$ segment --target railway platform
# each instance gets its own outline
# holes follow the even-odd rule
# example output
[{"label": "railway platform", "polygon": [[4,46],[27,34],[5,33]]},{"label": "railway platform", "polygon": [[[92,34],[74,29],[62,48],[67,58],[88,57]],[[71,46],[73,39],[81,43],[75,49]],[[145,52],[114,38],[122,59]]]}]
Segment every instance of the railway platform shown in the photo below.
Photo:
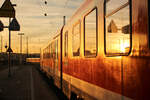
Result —
[{"label": "railway platform", "polygon": [[1,70],[0,73],[0,100],[59,100],[58,96],[57,95],[53,90],[49,84],[47,84],[47,82],[43,80],[42,76],[39,72],[34,66],[30,65],[22,65],[20,66],[13,66],[11,69],[11,77],[8,77],[8,69]]}]

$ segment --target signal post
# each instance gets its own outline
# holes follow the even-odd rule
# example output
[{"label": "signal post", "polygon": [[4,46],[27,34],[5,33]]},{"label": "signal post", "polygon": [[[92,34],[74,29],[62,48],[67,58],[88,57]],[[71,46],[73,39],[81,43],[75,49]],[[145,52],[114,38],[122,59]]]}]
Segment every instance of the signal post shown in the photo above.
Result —
[{"label": "signal post", "polygon": [[[9,18],[9,26],[4,26],[2,22],[0,20],[0,31],[3,31],[3,28],[8,28],[9,32],[9,45],[7,51],[8,53],[9,51],[8,58],[8,66],[9,70],[8,73],[8,77],[11,77],[11,69],[10,71],[11,63],[11,54],[13,51],[11,48],[11,31],[20,31],[20,26],[18,22],[15,17],[15,11],[14,6],[16,6],[16,4],[13,4],[9,1],[11,0],[5,0],[1,8],[0,9],[0,17],[4,17]],[[12,20],[10,19],[13,18]]]}]

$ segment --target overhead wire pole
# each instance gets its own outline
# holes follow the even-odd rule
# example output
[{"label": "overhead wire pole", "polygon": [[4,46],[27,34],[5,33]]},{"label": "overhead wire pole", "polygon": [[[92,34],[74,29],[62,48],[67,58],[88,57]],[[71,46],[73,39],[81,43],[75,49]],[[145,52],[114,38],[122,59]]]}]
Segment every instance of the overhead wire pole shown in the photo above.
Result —
[{"label": "overhead wire pole", "polygon": [[60,33],[60,43],[61,41],[60,45],[61,43],[60,47],[60,51],[61,49],[60,54],[61,54],[60,57],[60,63],[61,67],[60,65],[61,69],[60,68],[61,72],[60,75],[61,73],[60,77],[60,81],[61,85],[60,83],[61,87],[61,91],[63,91],[62,87],[63,89],[62,84],[63,86],[63,60],[62,62],[63,58],[63,53],[62,55],[63,51],[63,29],[65,25],[65,16],[63,16],[63,26]]},{"label": "overhead wire pole", "polygon": [[20,64],[22,64],[22,35],[23,37],[24,33],[18,33],[19,36],[20,34]]},{"label": "overhead wire pole", "polygon": [[[63,27],[61,28],[60,37],[60,88],[62,92],[63,90],[63,85],[62,87],[63,83],[63,29],[66,23],[66,16],[63,16]],[[65,4],[64,5],[64,9],[66,7],[69,0],[66,0]]]},{"label": "overhead wire pole", "polygon": [[26,40],[27,44],[26,42],[27,45],[27,59],[28,57],[28,36],[27,35]]}]

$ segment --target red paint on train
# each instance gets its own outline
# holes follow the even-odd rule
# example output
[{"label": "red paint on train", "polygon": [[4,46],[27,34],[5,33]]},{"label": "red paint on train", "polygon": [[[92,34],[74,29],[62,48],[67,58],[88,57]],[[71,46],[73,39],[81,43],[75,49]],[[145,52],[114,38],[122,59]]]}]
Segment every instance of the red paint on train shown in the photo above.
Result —
[{"label": "red paint on train", "polygon": [[[68,57],[64,57],[64,48],[63,51],[63,92],[71,99],[71,92],[73,92],[83,99],[100,99],[107,100],[119,98],[119,100],[150,100],[149,92],[150,94],[150,82],[149,78],[150,74],[150,50],[148,46],[150,37],[148,37],[149,32],[148,25],[148,0],[143,0],[142,2],[139,0],[131,0],[131,13],[130,18],[132,18],[131,22],[132,30],[131,40],[132,44],[131,47],[131,51],[129,55],[109,56],[104,52],[105,46],[104,27],[106,23],[104,23],[104,0],[86,0],[85,2],[78,10],[69,21],[63,30],[63,37],[67,30],[69,31],[69,36],[72,36],[72,29],[79,20],[81,21],[81,32],[82,38],[84,37],[84,19],[86,15],[96,7],[97,7],[98,27],[98,38],[98,48],[96,57],[84,57],[84,45],[86,44],[81,43],[81,53],[79,57],[72,57],[72,50],[68,49]],[[55,41],[58,41],[58,48],[57,53],[58,57],[56,60],[56,51],[52,53],[55,55],[51,58],[47,58],[42,56],[41,64],[41,68],[46,72],[51,74],[54,79],[55,83],[59,88],[60,76],[60,43],[60,35],[58,35],[48,46]],[[70,38],[68,42],[68,48],[72,48],[71,42]],[[51,72],[47,72],[48,68],[50,68]],[[96,94],[95,91],[102,91]],[[64,37],[63,39],[63,49],[64,47]],[[78,84],[84,86],[82,87],[78,86]],[[81,42],[85,41],[81,38]],[[113,34],[112,32],[108,34]],[[93,90],[90,88],[92,86]],[[41,53],[44,54],[45,52]],[[123,8],[118,8],[121,9]]]}]

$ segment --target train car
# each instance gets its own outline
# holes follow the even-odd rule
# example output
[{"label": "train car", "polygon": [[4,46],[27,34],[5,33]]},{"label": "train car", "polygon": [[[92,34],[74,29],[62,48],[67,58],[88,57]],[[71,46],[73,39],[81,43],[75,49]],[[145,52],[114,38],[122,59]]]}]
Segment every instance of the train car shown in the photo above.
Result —
[{"label": "train car", "polygon": [[41,69],[45,74],[46,72],[46,75],[50,78],[54,80],[54,84],[59,88],[60,88],[60,37],[59,35],[55,37],[54,37],[52,41],[51,40],[49,44],[48,42],[48,44],[43,50],[41,53],[41,54],[40,58],[41,57],[40,61]]},{"label": "train car", "polygon": [[[86,0],[79,8],[67,23],[53,40],[49,44],[44,50],[43,48],[41,63],[41,69],[46,72],[48,76],[54,79],[54,82],[58,88],[61,88],[63,92],[69,99],[74,100],[150,100],[149,92],[150,94],[150,78],[149,80],[150,72],[150,50],[149,17],[149,4],[150,4],[148,0]],[[62,41],[61,39],[61,35],[62,33]],[[60,62],[62,57],[62,63]]]},{"label": "train car", "polygon": [[40,58],[26,58],[26,62],[31,63],[40,63]]}]

